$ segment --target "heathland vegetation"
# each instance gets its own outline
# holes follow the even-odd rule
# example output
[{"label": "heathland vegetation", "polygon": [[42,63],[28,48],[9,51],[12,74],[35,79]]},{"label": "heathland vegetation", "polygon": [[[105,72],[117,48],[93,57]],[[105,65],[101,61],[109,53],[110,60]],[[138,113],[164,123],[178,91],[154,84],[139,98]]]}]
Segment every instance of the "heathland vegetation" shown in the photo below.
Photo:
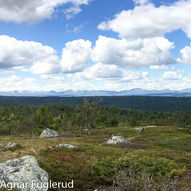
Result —
[{"label": "heathland vegetation", "polygon": [[[0,162],[3,162],[9,159],[16,158],[26,155],[32,155],[36,157],[41,167],[48,172],[50,179],[57,182],[74,180],[74,190],[85,191],[99,189],[122,191],[175,191],[187,191],[191,190],[190,178],[191,172],[191,110],[177,111],[173,108],[166,111],[154,110],[135,110],[131,108],[127,108],[101,104],[101,99],[86,99],[80,104],[69,105],[63,104],[29,105],[0,105],[0,146],[2,147],[11,141],[15,142],[21,146],[14,149],[2,149],[0,152],[1,157]],[[133,143],[131,145],[127,144],[109,145],[105,142],[113,135],[121,135]],[[61,136],[57,138],[39,139],[39,135],[45,128],[49,128],[58,131]],[[75,145],[75,149],[60,148],[55,146],[62,143]],[[139,131],[135,127],[150,126],[143,131]],[[162,107],[156,105],[155,107]]]}]

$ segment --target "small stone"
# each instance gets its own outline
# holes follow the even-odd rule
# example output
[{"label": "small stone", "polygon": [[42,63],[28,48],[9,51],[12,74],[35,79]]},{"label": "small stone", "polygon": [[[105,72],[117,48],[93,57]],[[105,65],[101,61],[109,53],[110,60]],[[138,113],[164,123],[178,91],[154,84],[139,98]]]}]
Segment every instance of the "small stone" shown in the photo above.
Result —
[{"label": "small stone", "polygon": [[78,148],[76,146],[69,144],[59,144],[58,147],[61,148],[66,148],[71,149]]},{"label": "small stone", "polygon": [[31,153],[32,151],[36,156],[38,154],[36,150],[35,149],[31,149]]},{"label": "small stone", "polygon": [[8,143],[5,147],[6,149],[15,148],[18,144],[14,142],[12,142]]}]

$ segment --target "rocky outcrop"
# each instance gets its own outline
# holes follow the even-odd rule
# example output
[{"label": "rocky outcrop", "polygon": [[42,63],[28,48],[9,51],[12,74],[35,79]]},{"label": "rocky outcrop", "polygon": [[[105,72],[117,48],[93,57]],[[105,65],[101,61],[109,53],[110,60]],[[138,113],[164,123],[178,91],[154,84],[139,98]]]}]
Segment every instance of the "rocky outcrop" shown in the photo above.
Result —
[{"label": "rocky outcrop", "polygon": [[16,185],[19,191],[47,191],[48,189],[41,186],[39,187],[38,185],[44,184],[49,181],[48,180],[48,176],[47,172],[40,168],[36,159],[32,156],[25,156],[18,159],[15,159],[9,160],[4,163],[0,163],[0,175],[1,185],[3,181],[3,183],[8,184],[8,183],[13,185],[13,187]]},{"label": "rocky outcrop", "polygon": [[54,138],[59,136],[58,132],[55,131],[48,128],[44,130],[43,131],[40,136],[40,138]]},{"label": "rocky outcrop", "polygon": [[119,136],[112,136],[112,138],[107,141],[107,144],[118,144],[123,143],[132,144],[132,143],[124,138],[125,137]]},{"label": "rocky outcrop", "polygon": [[64,148],[73,149],[78,148],[76,146],[69,144],[59,144],[58,147],[60,148]]},{"label": "rocky outcrop", "polygon": [[5,147],[5,149],[10,149],[14,148],[18,146],[18,144],[14,142],[12,142],[8,143]]}]

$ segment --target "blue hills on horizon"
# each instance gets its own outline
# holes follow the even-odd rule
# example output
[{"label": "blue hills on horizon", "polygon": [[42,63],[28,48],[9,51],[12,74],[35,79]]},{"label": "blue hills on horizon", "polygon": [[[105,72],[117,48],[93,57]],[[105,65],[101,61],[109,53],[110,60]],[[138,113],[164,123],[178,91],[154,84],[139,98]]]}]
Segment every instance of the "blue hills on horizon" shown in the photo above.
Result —
[{"label": "blue hills on horizon", "polygon": [[186,97],[191,96],[191,87],[190,89],[176,90],[171,90],[167,89],[163,90],[146,90],[139,88],[135,88],[137,89],[133,89],[124,91],[116,91],[96,90],[79,90],[81,91],[68,90],[59,92],[53,91],[45,91],[47,92],[36,91],[32,92],[28,91],[14,91],[0,92],[0,96],[15,96],[38,97],[46,97],[50,96],[61,97],[75,97],[94,96],[152,96],[171,97]]}]

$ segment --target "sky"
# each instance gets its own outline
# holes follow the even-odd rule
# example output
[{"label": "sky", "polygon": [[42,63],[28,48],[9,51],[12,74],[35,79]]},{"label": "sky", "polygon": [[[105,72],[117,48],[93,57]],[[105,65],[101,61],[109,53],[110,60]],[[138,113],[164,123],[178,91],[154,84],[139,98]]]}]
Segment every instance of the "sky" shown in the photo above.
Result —
[{"label": "sky", "polygon": [[165,89],[178,90],[190,88],[191,80],[191,18],[190,14],[191,6],[191,0],[77,0],[0,0],[0,91],[34,91],[97,90],[122,91],[138,88],[150,90],[161,90]]}]

